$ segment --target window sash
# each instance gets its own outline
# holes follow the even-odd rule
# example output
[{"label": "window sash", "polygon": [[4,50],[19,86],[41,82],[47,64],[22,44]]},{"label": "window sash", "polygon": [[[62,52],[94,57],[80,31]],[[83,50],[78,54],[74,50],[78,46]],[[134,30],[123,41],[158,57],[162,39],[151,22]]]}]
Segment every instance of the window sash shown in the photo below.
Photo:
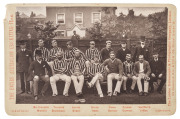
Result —
[{"label": "window sash", "polygon": [[83,13],[74,13],[74,23],[78,24],[82,24],[83,22]]},{"label": "window sash", "polygon": [[64,24],[65,24],[65,14],[63,13],[58,13],[56,17],[57,23]]}]

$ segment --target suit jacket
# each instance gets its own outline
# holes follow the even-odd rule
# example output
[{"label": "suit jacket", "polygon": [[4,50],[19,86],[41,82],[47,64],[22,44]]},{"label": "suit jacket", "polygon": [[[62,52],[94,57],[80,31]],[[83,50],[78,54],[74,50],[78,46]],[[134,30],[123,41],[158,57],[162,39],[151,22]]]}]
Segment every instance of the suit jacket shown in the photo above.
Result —
[{"label": "suit jacket", "polygon": [[105,60],[110,58],[110,57],[109,53],[114,50],[112,48],[111,47],[108,51],[106,47],[102,49],[101,52],[102,62],[106,61]]},{"label": "suit jacket", "polygon": [[141,46],[137,46],[139,47],[136,47],[135,52],[133,57],[133,61],[138,61],[139,57],[139,55],[143,55],[145,60],[148,61],[149,61],[150,57],[150,53],[148,48],[145,46],[143,49]]},{"label": "suit jacket", "polygon": [[28,72],[29,67],[32,60],[32,55],[31,51],[30,51],[26,49],[25,51],[19,50],[16,55],[17,70],[19,72]]},{"label": "suit jacket", "polygon": [[120,59],[123,63],[126,59],[126,54],[131,54],[131,51],[128,49],[126,48],[123,52],[123,49],[121,48],[117,51],[116,56],[116,58]]},{"label": "suit jacket", "polygon": [[150,61],[151,72],[157,75],[161,74],[161,72],[164,76],[165,72],[165,67],[164,63],[160,60],[158,58],[158,61],[155,61],[154,59]]},{"label": "suit jacket", "polygon": [[[151,70],[150,66],[148,62],[144,60],[143,62],[144,74],[147,74],[145,75],[149,76],[151,72]],[[134,68],[133,72],[135,75],[139,74],[140,67],[140,63],[141,62],[137,61],[134,66]]]}]

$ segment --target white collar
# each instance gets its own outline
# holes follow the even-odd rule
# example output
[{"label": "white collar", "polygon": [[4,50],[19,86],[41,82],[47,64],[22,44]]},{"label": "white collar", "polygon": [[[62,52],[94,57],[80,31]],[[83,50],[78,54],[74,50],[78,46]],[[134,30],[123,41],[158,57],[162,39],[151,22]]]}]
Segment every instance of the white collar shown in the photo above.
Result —
[{"label": "white collar", "polygon": [[36,60],[41,64],[43,62],[38,60]]}]

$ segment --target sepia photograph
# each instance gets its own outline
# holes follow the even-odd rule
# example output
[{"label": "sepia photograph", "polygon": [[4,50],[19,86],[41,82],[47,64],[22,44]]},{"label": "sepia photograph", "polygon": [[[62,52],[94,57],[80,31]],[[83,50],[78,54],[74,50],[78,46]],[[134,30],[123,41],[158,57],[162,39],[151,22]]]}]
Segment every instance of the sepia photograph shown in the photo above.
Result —
[{"label": "sepia photograph", "polygon": [[168,7],[124,7],[116,6],[112,7],[102,6],[47,6],[20,6],[16,8],[15,20],[16,32],[16,80],[16,104],[167,104],[166,81],[167,54],[168,26]]}]

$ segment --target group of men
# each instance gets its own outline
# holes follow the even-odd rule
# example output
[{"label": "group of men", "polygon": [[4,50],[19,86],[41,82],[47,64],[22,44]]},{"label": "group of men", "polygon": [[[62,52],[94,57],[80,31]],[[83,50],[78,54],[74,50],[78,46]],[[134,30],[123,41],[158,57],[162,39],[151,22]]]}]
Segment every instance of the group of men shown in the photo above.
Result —
[{"label": "group of men", "polygon": [[[19,68],[21,83],[21,87],[22,93],[26,92],[34,95],[35,100],[38,100],[38,83],[41,79],[45,82],[43,87],[41,91],[41,95],[44,96],[47,89],[50,84],[53,92],[52,96],[57,96],[59,92],[58,92],[56,84],[57,81],[64,81],[65,85],[63,93],[64,96],[69,96],[69,89],[72,80],[74,85],[76,94],[79,98],[83,97],[82,89],[85,81],[88,88],[96,87],[99,97],[104,97],[103,92],[101,88],[101,82],[107,81],[107,96],[116,96],[120,93],[122,85],[123,92],[128,93],[133,93],[137,82],[138,91],[140,96],[148,96],[149,86],[152,92],[154,92],[153,82],[157,82],[159,78],[161,81],[157,90],[158,92],[162,94],[162,88],[166,81],[165,66],[163,62],[158,59],[158,53],[156,52],[153,53],[153,58],[151,61],[148,48],[145,45],[145,37],[141,37],[141,45],[136,48],[133,57],[130,51],[127,47],[127,42],[121,42],[121,46],[119,50],[115,53],[111,47],[112,43],[111,41],[106,41],[106,47],[99,51],[95,46],[95,41],[90,41],[90,48],[85,51],[85,53],[73,46],[71,40],[66,43],[68,49],[64,51],[60,46],[59,48],[56,40],[51,41],[52,45],[52,49],[48,50],[48,49],[44,47],[44,42],[41,38],[38,42],[39,47],[35,49],[32,56],[30,51],[26,49],[26,43],[21,40],[20,49],[17,53],[17,61]],[[113,80],[117,80],[116,85],[113,92]],[[126,85],[128,80],[133,82],[130,87]]]}]

